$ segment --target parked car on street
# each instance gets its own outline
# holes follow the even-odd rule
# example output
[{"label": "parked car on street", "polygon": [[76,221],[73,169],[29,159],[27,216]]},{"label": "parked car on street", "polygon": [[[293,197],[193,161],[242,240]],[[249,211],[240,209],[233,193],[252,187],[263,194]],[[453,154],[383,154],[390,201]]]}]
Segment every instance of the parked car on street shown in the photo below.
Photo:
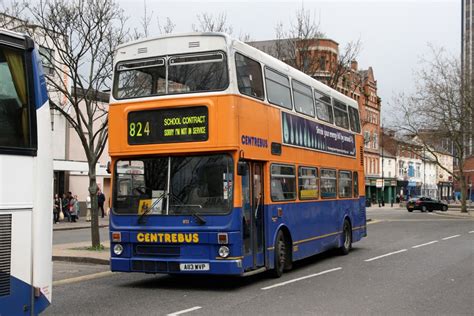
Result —
[{"label": "parked car on street", "polygon": [[448,205],[438,200],[427,197],[417,197],[409,200],[406,205],[408,212],[412,212],[414,210],[419,210],[423,212],[437,210],[446,211],[448,210]]}]

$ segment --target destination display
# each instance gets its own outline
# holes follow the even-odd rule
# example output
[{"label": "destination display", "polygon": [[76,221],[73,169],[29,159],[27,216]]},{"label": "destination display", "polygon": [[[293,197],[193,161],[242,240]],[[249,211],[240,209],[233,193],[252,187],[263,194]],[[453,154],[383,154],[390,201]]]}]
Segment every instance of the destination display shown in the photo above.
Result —
[{"label": "destination display", "polygon": [[128,125],[127,129],[128,137],[128,144],[133,145],[166,143],[179,142],[206,141],[208,138],[208,109],[204,106],[193,107],[173,109],[165,109],[130,112],[128,115]]},{"label": "destination display", "polygon": [[283,144],[292,145],[305,148],[353,157],[356,155],[355,136],[350,133],[294,115],[282,111],[282,120]]}]

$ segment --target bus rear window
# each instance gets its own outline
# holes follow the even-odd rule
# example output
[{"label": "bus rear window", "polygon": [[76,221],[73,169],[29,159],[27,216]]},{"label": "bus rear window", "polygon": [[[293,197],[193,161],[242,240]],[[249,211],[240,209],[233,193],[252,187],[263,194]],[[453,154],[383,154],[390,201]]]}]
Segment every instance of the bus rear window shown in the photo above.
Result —
[{"label": "bus rear window", "polygon": [[160,95],[216,91],[220,91],[226,89],[228,85],[228,75],[226,55],[222,52],[211,52],[207,53],[162,57],[151,59],[118,63],[116,70],[114,88],[114,98],[121,99],[154,96]]}]

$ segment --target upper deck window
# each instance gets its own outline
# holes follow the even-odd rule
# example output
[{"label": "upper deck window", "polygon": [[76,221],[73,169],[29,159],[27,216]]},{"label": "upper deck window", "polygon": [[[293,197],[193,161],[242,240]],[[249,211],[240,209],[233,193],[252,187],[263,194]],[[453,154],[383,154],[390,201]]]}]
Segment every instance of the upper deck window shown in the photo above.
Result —
[{"label": "upper deck window", "polygon": [[293,80],[292,83],[293,89],[294,103],[296,111],[300,113],[308,115],[314,118],[314,106],[313,101],[312,92],[310,87],[301,83],[297,81]]},{"label": "upper deck window", "polygon": [[124,62],[117,65],[114,89],[114,96],[119,99],[139,97],[144,97],[165,94],[166,90],[166,72],[164,58],[155,59],[151,59],[136,61]]},{"label": "upper deck window", "polygon": [[291,96],[289,78],[279,73],[268,68],[265,68],[266,85],[268,100],[271,103],[288,109],[292,109]]},{"label": "upper deck window", "polygon": [[259,99],[263,100],[264,96],[263,80],[261,66],[258,62],[251,59],[236,52],[235,56],[237,75],[238,86],[240,93]]},{"label": "upper deck window", "polygon": [[334,114],[335,122],[336,126],[343,127],[341,128],[349,129],[349,123],[347,105],[334,99]]},{"label": "upper deck window", "polygon": [[316,104],[316,110],[317,116],[319,119],[329,123],[333,123],[333,111],[331,103],[331,99],[329,96],[322,93],[316,90],[314,92]]},{"label": "upper deck window", "polygon": [[358,133],[360,133],[361,130],[360,125],[359,113],[357,109],[352,107],[349,107],[349,115],[350,125],[351,131]]},{"label": "upper deck window", "polygon": [[164,57],[142,60],[121,62],[117,65],[115,77],[114,90],[114,98],[121,99],[143,97],[171,94],[217,91],[224,90],[228,85],[228,74],[226,56],[223,52],[208,52],[210,53],[192,54]]}]

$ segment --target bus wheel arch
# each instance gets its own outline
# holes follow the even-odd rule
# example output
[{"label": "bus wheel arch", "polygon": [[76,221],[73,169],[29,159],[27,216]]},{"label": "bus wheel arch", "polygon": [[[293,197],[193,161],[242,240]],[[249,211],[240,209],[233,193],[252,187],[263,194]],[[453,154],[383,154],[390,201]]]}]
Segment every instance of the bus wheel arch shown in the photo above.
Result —
[{"label": "bus wheel arch", "polygon": [[349,217],[350,216],[345,216],[344,219],[342,228],[341,245],[338,249],[338,250],[341,255],[347,255],[351,249],[352,247],[353,234],[352,233],[352,223]]},{"label": "bus wheel arch", "polygon": [[276,232],[274,240],[273,268],[271,271],[271,275],[278,278],[282,275],[284,270],[288,270],[292,268],[292,242],[291,235],[287,227],[281,226]]}]

